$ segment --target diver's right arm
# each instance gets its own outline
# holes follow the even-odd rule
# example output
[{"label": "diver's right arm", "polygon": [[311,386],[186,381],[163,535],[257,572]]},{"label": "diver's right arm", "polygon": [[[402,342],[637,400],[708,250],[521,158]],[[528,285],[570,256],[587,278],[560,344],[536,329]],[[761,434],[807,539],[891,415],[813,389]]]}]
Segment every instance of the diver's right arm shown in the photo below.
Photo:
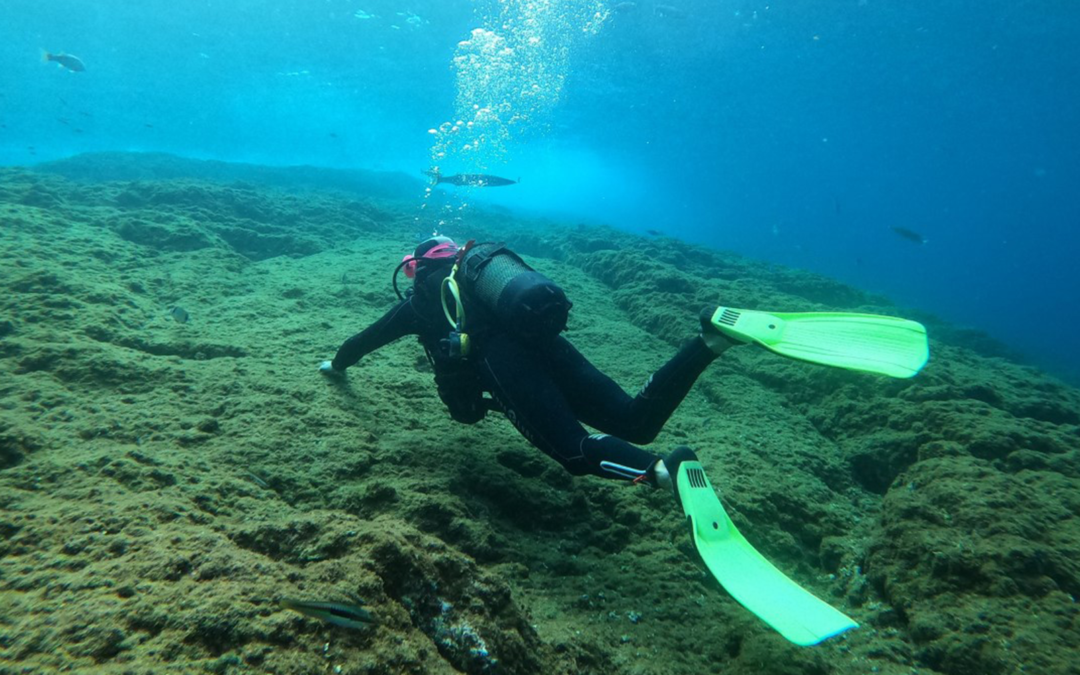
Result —
[{"label": "diver's right arm", "polygon": [[328,375],[342,375],[347,368],[355,364],[364,356],[406,335],[418,333],[420,318],[414,307],[411,296],[395,306],[376,322],[343,343],[332,361],[324,361],[320,366],[320,371]]}]

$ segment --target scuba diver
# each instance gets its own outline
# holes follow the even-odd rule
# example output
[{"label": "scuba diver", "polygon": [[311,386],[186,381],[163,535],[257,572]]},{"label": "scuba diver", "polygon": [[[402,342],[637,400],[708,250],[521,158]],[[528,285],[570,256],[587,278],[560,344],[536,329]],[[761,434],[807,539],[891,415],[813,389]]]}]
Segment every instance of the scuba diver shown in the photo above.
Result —
[{"label": "scuba diver", "polygon": [[[663,457],[638,447],[653,441],[703,371],[721,354],[736,344],[752,343],[794,359],[895,377],[913,377],[929,357],[925,327],[916,322],[892,317],[835,312],[783,313],[716,307],[701,312],[701,333],[687,340],[633,397],[591,363],[563,335],[571,304],[562,289],[502,244],[469,242],[461,247],[449,238],[436,236],[423,242],[395,268],[392,282],[400,301],[375,323],[344,342],[333,359],[318,367],[325,376],[339,379],[364,356],[406,335],[416,335],[432,365],[437,392],[454,420],[472,425],[494,410],[503,413],[526,440],[557,461],[573,475],[593,475],[670,490],[687,520],[695,550],[709,571],[735,599],[793,643],[807,647],[857,626],[854,621],[794,582],[753,548],[730,520],[694,452],[683,445]],[[400,271],[414,282],[403,294],[397,286]]]},{"label": "scuba diver", "polygon": [[[702,333],[686,342],[673,358],[652,375],[634,397],[594,366],[563,335],[571,303],[560,288],[502,244],[484,243],[460,247],[447,237],[433,237],[419,244],[412,255],[406,255],[394,273],[394,290],[400,270],[414,283],[381,319],[343,343],[333,360],[321,363],[320,370],[328,376],[341,376],[367,354],[406,335],[417,335],[433,369],[438,394],[455,421],[470,424],[480,421],[492,409],[503,413],[526,439],[574,475],[593,475],[671,489],[678,461],[696,458],[688,448],[680,448],[666,460],[635,445],[652,442],[699,376],[716,357],[737,342],[720,332],[711,322],[712,309],[702,315]],[[584,424],[603,433],[590,433]]]}]

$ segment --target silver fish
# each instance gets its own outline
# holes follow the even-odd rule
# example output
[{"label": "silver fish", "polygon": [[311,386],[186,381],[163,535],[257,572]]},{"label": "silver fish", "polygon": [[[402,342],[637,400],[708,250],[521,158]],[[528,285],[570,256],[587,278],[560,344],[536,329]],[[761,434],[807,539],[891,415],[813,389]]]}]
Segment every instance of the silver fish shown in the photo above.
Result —
[{"label": "silver fish", "polygon": [[306,601],[297,599],[283,598],[280,602],[281,607],[336,625],[348,628],[361,628],[376,622],[370,612],[357,603],[347,603],[316,601]]},{"label": "silver fish", "polygon": [[491,187],[512,185],[517,183],[517,181],[492,175],[482,174],[458,174],[447,176],[443,176],[436,167],[436,169],[422,172],[432,179],[432,185],[437,185],[442,183],[446,183],[458,186],[483,187]]},{"label": "silver fish", "polygon": [[82,72],[86,70],[85,66],[81,59],[73,55],[62,53],[54,54],[43,50],[42,57],[43,62],[55,62],[60,66],[74,72]]},{"label": "silver fish", "polygon": [[917,244],[924,245],[929,241],[919,233],[904,227],[896,226],[890,226],[891,230],[900,237]]},{"label": "silver fish", "polygon": [[169,313],[176,322],[181,323],[187,323],[190,318],[188,312],[181,307],[175,306],[169,310]]}]

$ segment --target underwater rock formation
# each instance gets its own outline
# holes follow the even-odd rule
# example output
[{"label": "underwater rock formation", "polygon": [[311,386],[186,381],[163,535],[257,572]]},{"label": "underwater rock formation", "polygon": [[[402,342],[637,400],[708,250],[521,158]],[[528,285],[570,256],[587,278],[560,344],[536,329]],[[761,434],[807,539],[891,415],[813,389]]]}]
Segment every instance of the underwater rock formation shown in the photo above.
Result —
[{"label": "underwater rock formation", "polygon": [[[340,388],[316,375],[317,363],[394,302],[389,273],[413,243],[411,183],[369,175],[209,164],[166,157],[110,154],[0,174],[0,672],[195,672],[780,674],[1077,673],[1077,594],[1080,590],[1080,392],[1010,359],[990,341],[922,315],[932,337],[932,361],[914,380],[891,380],[788,361],[752,348],[732,349],[709,369],[652,447],[695,446],[740,530],[785,572],[859,621],[863,627],[808,650],[790,646],[735,603],[698,566],[670,495],[566,474],[495,416],[471,428],[450,422],[415,343],[403,340],[364,360]],[[663,238],[642,239],[607,228],[557,225],[475,210],[467,237],[505,240],[564,288],[575,303],[568,335],[579,349],[631,391],[697,328],[697,310],[716,303],[791,311],[827,309],[909,314],[888,301],[825,278]],[[324,601],[359,596],[379,622],[369,629],[349,630],[278,608],[282,596]],[[169,316],[181,304],[189,321]]]}]

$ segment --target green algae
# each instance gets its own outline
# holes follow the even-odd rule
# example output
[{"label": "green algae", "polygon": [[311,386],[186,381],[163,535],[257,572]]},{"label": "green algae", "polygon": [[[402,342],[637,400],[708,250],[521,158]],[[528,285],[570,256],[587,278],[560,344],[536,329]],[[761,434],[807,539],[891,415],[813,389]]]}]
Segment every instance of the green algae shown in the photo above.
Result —
[{"label": "green algae", "polygon": [[[0,506],[0,672],[36,671],[301,673],[340,667],[343,673],[941,673],[1069,672],[1077,638],[1080,394],[930,317],[933,359],[919,378],[895,381],[796,363],[748,348],[733,349],[709,369],[653,447],[662,452],[684,442],[697,448],[738,527],[785,571],[856,618],[864,627],[813,649],[792,648],[737,605],[698,567],[668,495],[566,474],[495,416],[471,428],[451,423],[435,393],[430,372],[411,339],[366,357],[340,386],[323,380],[315,366],[394,302],[388,274],[412,244],[410,185],[310,170],[232,168],[157,156],[111,155],[0,173]],[[587,356],[632,391],[695,330],[699,308],[716,303],[794,311],[824,309],[905,313],[879,298],[822,277],[662,239],[638,239],[607,228],[559,225],[477,210],[465,236],[505,239],[566,289],[575,303],[568,335]],[[276,608],[283,595],[359,595],[381,622],[369,635],[340,631]],[[181,325],[167,313],[177,303],[191,313]]]}]

